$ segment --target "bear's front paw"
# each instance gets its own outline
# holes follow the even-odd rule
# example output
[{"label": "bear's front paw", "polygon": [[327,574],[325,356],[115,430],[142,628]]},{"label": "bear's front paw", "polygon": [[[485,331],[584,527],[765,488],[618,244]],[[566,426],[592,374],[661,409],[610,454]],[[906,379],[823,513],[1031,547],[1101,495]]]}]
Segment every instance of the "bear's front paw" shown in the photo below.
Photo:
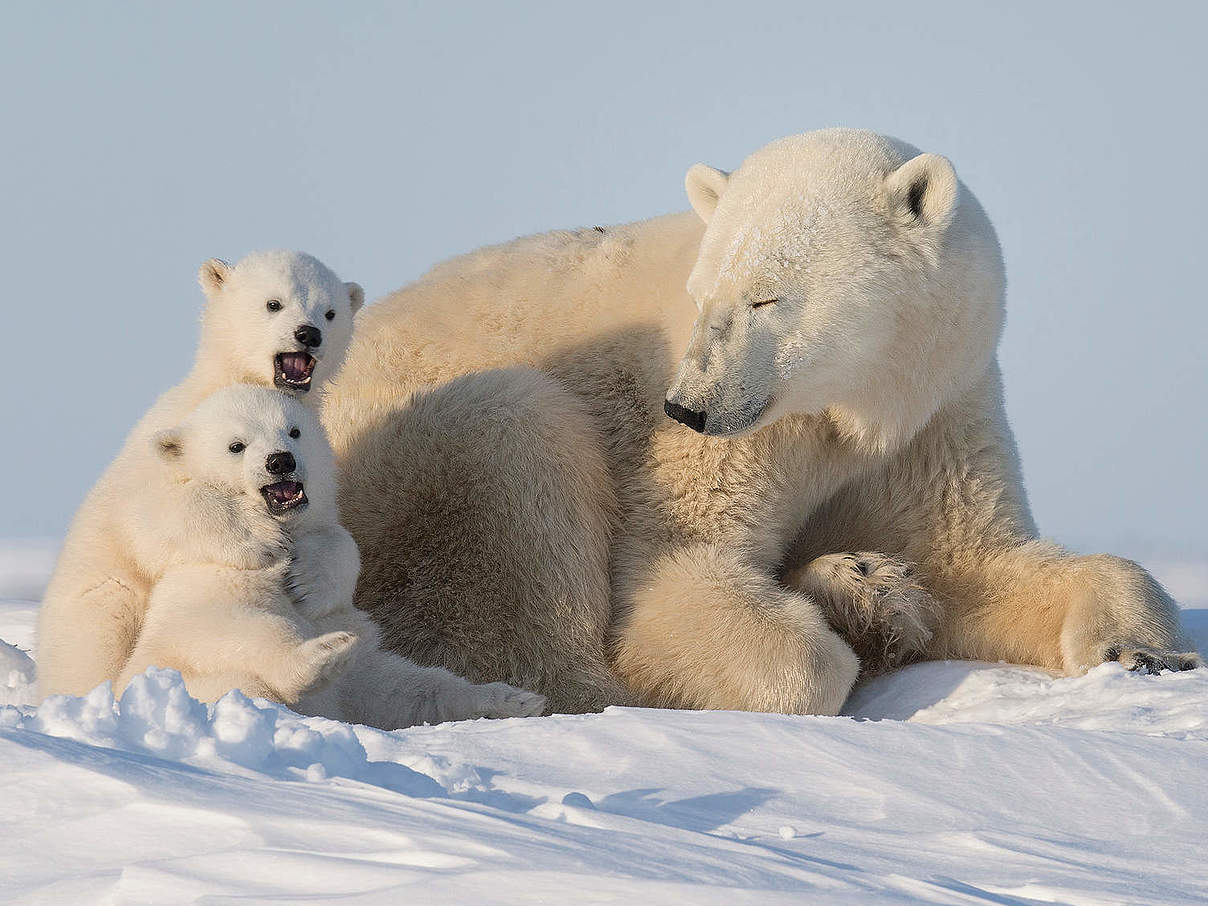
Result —
[{"label": "bear's front paw", "polygon": [[1204,667],[1204,661],[1198,652],[1180,652],[1172,650],[1158,649],[1121,643],[1103,646],[1100,659],[1104,662],[1118,662],[1124,665],[1128,670],[1145,674],[1158,674],[1165,671],[1184,671]]},{"label": "bear's front paw", "polygon": [[814,599],[823,610],[832,626],[852,647],[860,658],[862,675],[885,672],[908,663],[922,654],[938,622],[941,607],[920,584],[916,572],[908,562],[876,552],[851,552],[821,556],[785,578],[786,582]]},{"label": "bear's front paw", "polygon": [[490,718],[532,717],[541,715],[547,706],[545,696],[500,682],[493,682],[475,686],[475,692],[478,697],[476,716]]}]

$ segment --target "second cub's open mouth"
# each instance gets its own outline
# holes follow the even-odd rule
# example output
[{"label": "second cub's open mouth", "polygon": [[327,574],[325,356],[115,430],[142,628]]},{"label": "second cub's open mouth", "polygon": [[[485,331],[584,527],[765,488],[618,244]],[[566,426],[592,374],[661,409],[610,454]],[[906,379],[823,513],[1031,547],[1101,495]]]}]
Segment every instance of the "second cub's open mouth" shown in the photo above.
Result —
[{"label": "second cub's open mouth", "polygon": [[275,514],[281,514],[305,506],[308,501],[302,483],[290,480],[286,480],[264,486],[260,490],[271,512]]},{"label": "second cub's open mouth", "polygon": [[312,375],[317,359],[305,352],[287,352],[276,354],[275,359],[275,370],[274,383],[280,388],[307,392],[310,388]]}]

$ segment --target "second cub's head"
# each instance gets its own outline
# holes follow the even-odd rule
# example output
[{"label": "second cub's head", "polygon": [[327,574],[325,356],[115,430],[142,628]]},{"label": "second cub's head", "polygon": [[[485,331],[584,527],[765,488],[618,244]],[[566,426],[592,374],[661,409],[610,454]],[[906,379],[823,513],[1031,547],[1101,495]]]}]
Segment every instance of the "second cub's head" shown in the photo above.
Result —
[{"label": "second cub's head", "polygon": [[285,251],[254,252],[232,266],[216,258],[203,263],[198,279],[207,297],[201,347],[202,367],[217,366],[237,380],[272,386],[292,394],[304,394],[328,380],[341,365],[351,336],[354,315],[365,299],[359,284],[341,281],[325,264],[304,253]]},{"label": "second cub's head", "polygon": [[289,521],[309,512],[311,519],[331,510],[335,504],[334,466],[330,447],[315,414],[300,402],[278,391],[250,385],[232,385],[209,396],[177,426],[157,433],[153,441],[158,456],[183,482],[200,482],[199,488],[211,489],[219,496],[247,509],[264,510],[279,520]]}]

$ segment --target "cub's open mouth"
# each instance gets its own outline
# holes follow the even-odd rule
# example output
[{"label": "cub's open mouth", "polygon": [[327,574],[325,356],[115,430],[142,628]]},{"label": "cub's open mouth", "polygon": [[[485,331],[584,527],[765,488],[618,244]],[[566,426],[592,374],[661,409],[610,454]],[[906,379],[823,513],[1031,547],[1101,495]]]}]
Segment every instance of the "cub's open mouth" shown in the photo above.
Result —
[{"label": "cub's open mouth", "polygon": [[275,370],[274,383],[280,388],[307,392],[310,388],[312,375],[317,359],[305,352],[287,352],[276,354],[275,359]]},{"label": "cub's open mouth", "polygon": [[308,502],[302,483],[290,480],[285,480],[264,486],[260,490],[271,513],[280,514],[305,506]]}]

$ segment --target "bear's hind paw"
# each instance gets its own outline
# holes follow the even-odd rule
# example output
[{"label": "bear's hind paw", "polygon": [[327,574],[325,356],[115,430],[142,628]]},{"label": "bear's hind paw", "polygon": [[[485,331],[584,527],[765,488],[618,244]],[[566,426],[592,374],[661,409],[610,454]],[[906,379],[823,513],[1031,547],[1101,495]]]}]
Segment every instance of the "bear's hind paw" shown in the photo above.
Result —
[{"label": "bear's hind paw", "polygon": [[1172,650],[1121,644],[1105,645],[1101,653],[1103,663],[1118,662],[1131,672],[1154,675],[1167,671],[1178,672],[1204,667],[1204,661],[1198,652],[1180,652]]},{"label": "bear's hind paw", "polygon": [[544,711],[547,705],[545,696],[500,682],[493,682],[476,686],[475,691],[479,696],[476,716],[490,718],[504,718],[540,716]]}]

